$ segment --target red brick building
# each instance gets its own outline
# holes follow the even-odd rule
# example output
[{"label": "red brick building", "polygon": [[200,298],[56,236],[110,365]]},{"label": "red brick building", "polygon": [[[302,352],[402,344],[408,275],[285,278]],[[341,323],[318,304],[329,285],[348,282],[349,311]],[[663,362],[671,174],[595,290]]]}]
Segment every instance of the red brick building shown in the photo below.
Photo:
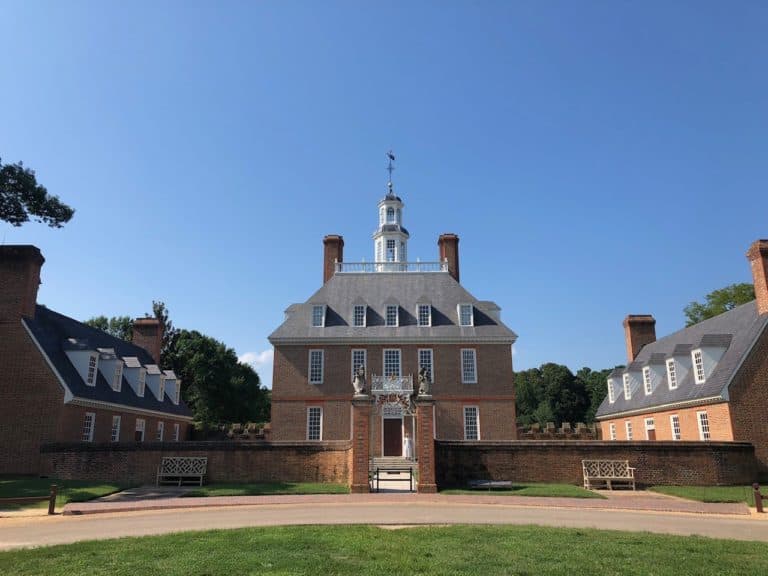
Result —
[{"label": "red brick building", "polygon": [[752,268],[756,300],[657,340],[653,316],[631,314],[624,321],[628,363],[626,369],[617,369],[608,378],[608,395],[597,412],[604,440],[708,440],[745,441],[754,444],[760,472],[768,472],[768,426],[765,420],[765,412],[768,405],[768,240],[757,240],[746,253]]},{"label": "red brick building", "polygon": [[[323,286],[305,302],[288,307],[285,321],[269,338],[275,349],[272,401],[272,439],[277,440],[349,440],[352,436],[352,399],[371,398],[371,419],[367,432],[371,456],[408,456],[406,437],[460,440],[515,440],[515,408],[511,348],[517,336],[501,322],[499,306],[476,298],[459,284],[459,237],[444,233],[438,240],[439,262],[408,262],[407,253],[408,232],[403,225],[403,201],[392,192],[391,183],[388,194],[378,203],[378,227],[374,235],[374,261],[353,263],[343,261],[344,238],[332,234],[324,238]],[[418,396],[435,401],[429,431],[421,430],[413,400]]]},{"label": "red brick building", "polygon": [[191,414],[180,397],[180,382],[171,371],[161,371],[158,366],[162,336],[159,321],[149,318],[135,320],[133,343],[126,342],[53,311],[36,303],[41,269],[44,259],[38,248],[31,246],[1,246],[0,251],[0,474],[16,473],[31,474],[41,473],[40,445],[53,442],[100,442],[167,441],[182,440],[187,437]]}]

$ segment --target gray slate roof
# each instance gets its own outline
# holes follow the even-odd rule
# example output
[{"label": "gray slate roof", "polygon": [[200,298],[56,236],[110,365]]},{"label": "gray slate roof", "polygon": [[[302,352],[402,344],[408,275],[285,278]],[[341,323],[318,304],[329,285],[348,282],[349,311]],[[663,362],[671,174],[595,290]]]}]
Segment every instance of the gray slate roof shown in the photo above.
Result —
[{"label": "gray slate roof", "polygon": [[[629,368],[641,367],[658,358],[657,354],[663,354],[668,358],[677,355],[690,357],[691,349],[710,346],[727,348],[711,374],[703,384],[695,384],[693,369],[679,382],[676,389],[670,391],[666,377],[656,387],[651,394],[646,396],[642,387],[635,390],[630,400],[625,400],[620,380],[616,392],[616,400],[612,405],[606,397],[595,415],[600,419],[619,413],[642,410],[664,405],[694,401],[707,398],[722,397],[744,358],[749,353],[757,338],[768,327],[768,314],[758,315],[754,301],[739,306],[720,315],[674,333],[644,347]],[[615,370],[611,375],[621,377],[622,369],[617,375]]]},{"label": "gray slate roof", "polygon": [[[268,338],[274,344],[325,343],[335,340],[352,343],[364,341],[409,342],[476,342],[513,343],[518,336],[500,321],[493,319],[499,308],[492,302],[478,300],[467,291],[447,272],[425,273],[344,273],[335,275],[303,304],[293,304],[286,311],[286,320]],[[474,305],[474,327],[458,326],[457,307],[461,303]],[[432,326],[418,327],[416,315],[417,304],[426,301],[432,305]],[[387,303],[397,303],[399,307],[399,327],[385,327],[384,314]],[[365,327],[354,327],[352,320],[353,304],[366,303],[367,317]],[[325,327],[311,327],[312,305],[327,305]]]},{"label": "gray slate roof", "polygon": [[107,348],[114,349],[118,357],[136,357],[143,366],[156,364],[146,350],[129,342],[118,339],[102,331],[55,312],[37,304],[34,320],[23,319],[50,361],[59,373],[69,389],[75,397],[89,400],[112,403],[140,409],[166,413],[174,416],[191,417],[191,412],[181,399],[177,406],[166,396],[161,403],[147,387],[144,397],[138,397],[124,376],[120,392],[114,391],[99,370],[95,387],[86,385],[66,354],[64,350]]}]

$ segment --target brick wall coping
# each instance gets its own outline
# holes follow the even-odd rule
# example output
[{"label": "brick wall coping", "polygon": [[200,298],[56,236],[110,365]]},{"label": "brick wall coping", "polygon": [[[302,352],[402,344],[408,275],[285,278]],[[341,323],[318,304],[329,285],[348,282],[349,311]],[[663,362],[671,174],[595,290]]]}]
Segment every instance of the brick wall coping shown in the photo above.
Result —
[{"label": "brick wall coping", "polygon": [[237,441],[196,441],[174,442],[149,442],[137,443],[133,442],[117,443],[86,443],[80,442],[43,444],[40,449],[40,453],[81,452],[136,452],[140,451],[175,452],[249,452],[291,450],[292,449],[307,452],[344,451],[351,449],[351,440],[341,441],[300,442],[290,441]]},{"label": "brick wall coping", "polygon": [[541,448],[566,448],[570,450],[583,450],[598,449],[603,450],[613,448],[645,450],[654,450],[683,449],[693,451],[708,451],[712,449],[731,449],[754,450],[753,444],[746,442],[716,441],[611,441],[585,440],[528,440],[506,441],[471,441],[435,440],[437,446],[468,450],[523,449],[536,447]]}]

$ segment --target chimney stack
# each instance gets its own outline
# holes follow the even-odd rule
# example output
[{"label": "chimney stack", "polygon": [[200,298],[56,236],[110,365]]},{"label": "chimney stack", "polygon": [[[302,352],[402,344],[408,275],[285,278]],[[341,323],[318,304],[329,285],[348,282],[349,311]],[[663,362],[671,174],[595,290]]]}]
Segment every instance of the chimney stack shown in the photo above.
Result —
[{"label": "chimney stack", "polygon": [[768,239],[761,239],[755,241],[750,247],[746,255],[750,262],[752,271],[757,310],[758,315],[768,313]]},{"label": "chimney stack", "polygon": [[38,248],[31,245],[8,245],[0,247],[0,321],[15,321],[23,317],[34,319],[38,289],[40,284],[40,270],[45,260]]},{"label": "chimney stack", "polygon": [[147,317],[142,318],[137,318],[133,323],[133,332],[132,343],[146,350],[154,360],[159,367],[162,346],[163,330],[160,322],[157,318]]},{"label": "chimney stack", "polygon": [[447,261],[449,274],[459,283],[459,252],[458,250],[459,238],[456,234],[450,233],[446,233],[439,236],[438,242],[439,252],[439,259],[441,263]]},{"label": "chimney stack", "polygon": [[627,353],[628,363],[633,362],[640,350],[646,345],[656,341],[655,324],[656,322],[652,315],[629,315],[624,319],[623,324],[625,331],[625,340]]},{"label": "chimney stack", "polygon": [[335,266],[336,262],[343,262],[343,253],[344,241],[342,236],[338,235],[326,235],[323,240],[324,248],[323,277],[323,282],[326,283],[335,273]]}]

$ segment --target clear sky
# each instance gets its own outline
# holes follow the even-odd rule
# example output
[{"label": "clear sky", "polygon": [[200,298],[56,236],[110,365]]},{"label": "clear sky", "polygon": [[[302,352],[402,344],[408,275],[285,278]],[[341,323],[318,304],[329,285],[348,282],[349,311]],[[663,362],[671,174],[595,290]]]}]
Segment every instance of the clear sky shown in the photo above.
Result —
[{"label": "clear sky", "polygon": [[507,324],[518,333],[514,366],[521,370],[549,361],[580,367],[606,368],[625,361],[622,320],[627,313],[653,313],[659,336],[682,327],[685,304],[727,284],[752,280],[744,254],[752,240],[768,236],[768,4],[764,1],[546,1],[228,2],[0,1],[0,156],[5,163],[22,160],[36,171],[40,182],[77,210],[73,221],[58,231],[32,222],[19,229],[0,223],[0,240],[6,244],[35,243],[46,257],[39,302],[80,320],[99,314],[140,316],[151,309],[151,300],[165,300],[175,326],[199,330],[225,342],[255,366],[267,385],[271,380],[271,349],[267,340],[289,304],[306,300],[322,283],[322,237],[330,232],[344,235],[346,261],[372,260],[377,201],[386,193],[386,150],[396,153],[395,188],[404,201],[410,259],[436,260],[439,233],[459,234],[462,284],[480,299],[497,301]]}]

